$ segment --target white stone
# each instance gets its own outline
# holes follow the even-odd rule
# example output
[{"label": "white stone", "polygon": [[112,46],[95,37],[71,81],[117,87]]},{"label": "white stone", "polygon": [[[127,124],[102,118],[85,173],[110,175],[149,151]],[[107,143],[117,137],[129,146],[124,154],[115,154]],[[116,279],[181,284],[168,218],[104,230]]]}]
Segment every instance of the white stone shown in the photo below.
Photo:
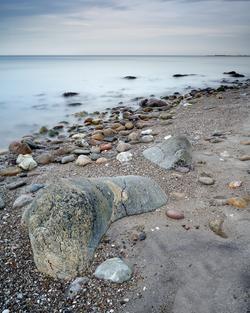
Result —
[{"label": "white stone", "polygon": [[152,129],[149,129],[141,131],[141,135],[148,135],[152,134],[153,130]]},{"label": "white stone", "polygon": [[16,161],[19,167],[20,167],[25,170],[31,170],[37,167],[37,163],[36,162],[30,154],[28,154],[24,155],[20,154],[17,159]]},{"label": "white stone", "polygon": [[85,166],[90,163],[92,163],[92,161],[89,157],[84,155],[80,155],[77,159],[75,163],[76,165],[81,166]]},{"label": "white stone", "polygon": [[127,151],[128,152],[123,152],[119,153],[116,157],[117,160],[122,163],[131,161],[133,156],[132,153]]},{"label": "white stone", "polygon": [[110,280],[111,281],[117,283],[122,283],[130,279],[132,275],[132,271],[131,269],[122,259],[118,258],[112,258],[107,260],[98,266],[94,274],[94,276],[100,279]]}]

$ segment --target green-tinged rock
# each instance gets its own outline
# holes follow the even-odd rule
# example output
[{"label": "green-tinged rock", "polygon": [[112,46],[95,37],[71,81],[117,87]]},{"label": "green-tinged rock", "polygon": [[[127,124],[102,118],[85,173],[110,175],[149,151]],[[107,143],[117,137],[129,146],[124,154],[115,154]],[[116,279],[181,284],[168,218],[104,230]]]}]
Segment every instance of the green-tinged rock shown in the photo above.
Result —
[{"label": "green-tinged rock", "polygon": [[125,176],[123,177],[101,178],[91,179],[81,178],[73,180],[58,180],[57,184],[50,185],[44,189],[28,210],[25,211],[22,221],[28,227],[31,244],[33,251],[35,263],[39,271],[54,277],[62,279],[71,279],[82,273],[88,266],[92,259],[95,250],[111,223],[123,217],[152,211],[160,207],[166,203],[167,197],[158,185],[149,178],[137,176]]}]

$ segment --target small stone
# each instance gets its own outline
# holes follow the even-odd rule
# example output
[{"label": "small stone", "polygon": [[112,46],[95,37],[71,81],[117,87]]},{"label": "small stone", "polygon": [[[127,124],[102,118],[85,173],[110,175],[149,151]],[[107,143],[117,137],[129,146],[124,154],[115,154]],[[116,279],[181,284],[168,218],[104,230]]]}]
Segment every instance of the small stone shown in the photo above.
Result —
[{"label": "small stone", "polygon": [[40,134],[44,134],[48,133],[48,128],[46,126],[42,126],[39,131]]},{"label": "small stone", "polygon": [[173,118],[173,115],[170,113],[164,112],[160,114],[159,118],[163,120],[168,120]]},{"label": "small stone", "polygon": [[100,154],[98,153],[91,153],[89,156],[92,161],[96,161],[100,158]]},{"label": "small stone", "polygon": [[75,156],[73,155],[67,155],[69,156],[65,156],[61,159],[61,163],[64,164],[71,162],[73,162],[75,160]]},{"label": "small stone", "polygon": [[239,156],[239,160],[244,161],[249,161],[250,159],[250,155],[245,155],[240,157]]},{"label": "small stone", "polygon": [[245,145],[250,145],[250,140],[246,141],[241,141],[240,144]]},{"label": "small stone", "polygon": [[5,187],[7,187],[7,189],[12,190],[16,189],[25,185],[26,185],[26,182],[24,181],[17,181],[19,182],[14,182],[9,184]]},{"label": "small stone", "polygon": [[83,139],[87,136],[86,135],[85,133],[76,133],[78,134],[74,134],[72,137],[72,139]]},{"label": "small stone", "polygon": [[213,185],[215,182],[216,181],[212,178],[207,176],[200,176],[198,180],[201,184],[206,185]]},{"label": "small stone", "polygon": [[100,159],[99,157],[96,161],[96,164],[101,164],[109,162],[108,161],[106,158],[102,157]]},{"label": "small stone", "polygon": [[57,130],[51,129],[48,131],[48,136],[51,137],[55,137],[60,134],[59,133]]},{"label": "small stone", "polygon": [[103,130],[104,137],[112,136],[116,134],[116,133],[113,129],[109,128]]},{"label": "small stone", "polygon": [[139,240],[139,235],[134,233],[134,234],[131,235],[131,240],[135,242]]},{"label": "small stone", "polygon": [[113,149],[112,148],[112,144],[110,143],[106,143],[108,144],[101,144],[100,147],[100,151],[105,151]]},{"label": "small stone", "polygon": [[250,202],[250,198],[248,197],[244,198],[236,197],[232,197],[234,198],[229,198],[227,201],[228,204],[237,208],[243,208],[241,209],[247,208],[247,207]]},{"label": "small stone", "polygon": [[131,149],[131,145],[122,141],[120,141],[117,146],[116,149],[118,152],[123,152],[127,151]]},{"label": "small stone", "polygon": [[1,312],[4,313],[10,313],[10,310],[9,309],[5,309]]},{"label": "small stone", "polygon": [[146,233],[144,232],[140,232],[139,235],[139,240],[142,241],[146,239]]},{"label": "small stone", "polygon": [[9,146],[9,150],[11,153],[18,154],[23,154],[23,155],[27,154],[31,154],[32,152],[31,148],[25,143],[17,142],[19,141],[16,141],[12,142]]},{"label": "small stone", "polygon": [[131,153],[127,151],[128,152],[123,152],[119,153],[116,157],[117,160],[122,163],[131,161],[133,156],[132,153]]},{"label": "small stone", "polygon": [[66,293],[66,297],[69,299],[73,299],[83,288],[83,287],[87,285],[89,281],[89,278],[87,277],[77,277],[70,285]]},{"label": "small stone", "polygon": [[91,146],[90,152],[93,153],[99,154],[101,151],[99,146],[93,146],[92,148]]},{"label": "small stone", "polygon": [[45,187],[45,186],[46,185],[42,184],[36,183],[38,184],[33,184],[27,187],[26,192],[34,193],[41,189]]},{"label": "small stone", "polygon": [[37,163],[36,162],[31,155],[28,154],[24,155],[20,154],[17,159],[16,161],[19,167],[20,167],[24,170],[31,170],[37,167]]},{"label": "small stone", "polygon": [[217,219],[209,222],[209,226],[212,231],[219,236],[223,238],[227,238],[228,236],[223,232],[222,228],[224,221],[223,219]]},{"label": "small stone", "polygon": [[132,122],[128,122],[125,124],[125,128],[128,130],[130,130],[134,128],[134,126]]},{"label": "small stone", "polygon": [[87,149],[75,149],[73,152],[74,154],[79,155],[87,155],[91,153],[91,151]]},{"label": "small stone", "polygon": [[2,199],[0,195],[0,210],[4,209],[5,207],[5,203],[3,199]]},{"label": "small stone", "polygon": [[178,220],[183,219],[184,219],[184,214],[182,212],[175,210],[169,209],[171,210],[167,210],[166,213],[167,217]]},{"label": "small stone", "polygon": [[230,189],[234,189],[238,188],[242,186],[242,181],[233,181],[231,182],[230,182],[228,186],[229,186]]},{"label": "small stone", "polygon": [[111,128],[114,130],[116,130],[122,126],[124,126],[119,123],[115,123],[113,124],[112,124]]},{"label": "small stone", "polygon": [[140,140],[140,133],[138,132],[133,132],[128,135],[128,140],[134,142],[136,142]]},{"label": "small stone", "polygon": [[142,136],[140,141],[143,143],[149,143],[154,141],[154,137],[151,135],[144,135],[146,136]]},{"label": "small stone", "polygon": [[217,196],[213,198],[210,203],[212,204],[210,205],[217,206],[224,206],[228,204],[228,200],[225,197],[221,196]]},{"label": "small stone", "polygon": [[10,167],[6,168],[0,170],[0,176],[16,176],[16,175],[21,173],[21,169],[19,167],[15,166],[14,167]]},{"label": "small stone", "polygon": [[190,168],[188,167],[181,166],[177,166],[173,169],[175,169],[175,171],[182,173],[189,173],[190,172]]},{"label": "small stone", "polygon": [[141,131],[141,133],[142,137],[144,135],[150,135],[154,132],[153,131],[152,129],[148,129]]},{"label": "small stone", "polygon": [[47,153],[42,153],[42,154],[36,157],[36,162],[40,165],[46,165],[52,162],[53,162],[54,159],[51,154]]},{"label": "small stone", "polygon": [[173,199],[177,200],[181,200],[185,199],[186,196],[185,193],[176,192],[172,192],[170,195]]},{"label": "small stone", "polygon": [[21,196],[17,198],[14,202],[13,207],[15,209],[19,209],[29,204],[33,201],[33,197],[32,197],[29,195],[21,195]]},{"label": "small stone", "polygon": [[80,166],[84,166],[90,163],[92,163],[92,161],[89,157],[84,155],[80,155],[77,159],[75,163],[76,165]]},{"label": "small stone", "polygon": [[212,138],[208,141],[210,141],[210,143],[219,143],[223,142],[223,139],[217,138]]},{"label": "small stone", "polygon": [[131,269],[122,259],[118,258],[112,258],[105,261],[97,267],[96,272],[95,270],[94,276],[100,279],[108,280],[113,282],[116,283],[122,283],[129,280],[130,279],[132,275],[132,271]]},{"label": "small stone", "polygon": [[102,133],[96,133],[94,134],[90,137],[94,140],[99,141],[103,141],[104,139],[104,137]]}]

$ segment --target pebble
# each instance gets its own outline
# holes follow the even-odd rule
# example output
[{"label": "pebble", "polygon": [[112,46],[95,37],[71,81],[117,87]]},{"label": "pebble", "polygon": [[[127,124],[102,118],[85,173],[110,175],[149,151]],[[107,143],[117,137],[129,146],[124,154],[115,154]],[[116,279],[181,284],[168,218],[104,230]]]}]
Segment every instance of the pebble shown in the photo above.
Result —
[{"label": "pebble", "polygon": [[142,136],[140,141],[143,143],[149,143],[154,141],[154,137],[151,135],[144,135],[146,136]]},{"label": "pebble", "polygon": [[178,166],[176,168],[175,166],[175,171],[182,173],[189,173],[190,171],[190,169],[188,167]]},{"label": "pebble", "polygon": [[80,166],[84,166],[92,162],[92,161],[89,157],[84,155],[80,155],[77,159],[75,163],[76,165]]},{"label": "pebble", "polygon": [[102,158],[99,158],[96,160],[96,164],[101,164],[109,162],[107,161],[109,160],[103,157],[100,157]]},{"label": "pebble", "polygon": [[41,189],[45,187],[45,186],[44,184],[40,184],[36,183],[38,184],[33,184],[27,187],[26,192],[34,193]]},{"label": "pebble", "polygon": [[149,129],[141,131],[141,135],[143,136],[146,135],[150,135],[154,132],[153,131],[152,129]]},{"label": "pebble", "polygon": [[46,165],[52,162],[53,160],[53,158],[51,154],[47,153],[42,153],[42,154],[36,157],[36,162],[41,165]]},{"label": "pebble", "polygon": [[127,151],[128,152],[123,152],[119,153],[116,157],[117,160],[122,163],[131,161],[133,157],[132,153]]},{"label": "pebble", "polygon": [[223,238],[228,238],[228,236],[224,233],[222,229],[222,224],[223,226],[224,220],[222,219],[216,219],[214,220],[213,220],[209,222],[209,226],[212,231],[219,236]]},{"label": "pebble", "polygon": [[75,149],[73,152],[74,154],[79,155],[87,155],[91,153],[91,151],[87,149]]},{"label": "pebble", "polygon": [[228,204],[237,208],[243,208],[241,209],[247,208],[247,207],[250,202],[250,198],[245,198],[235,197],[231,197],[233,198],[229,198],[227,201]]},{"label": "pebble", "polygon": [[238,188],[242,186],[242,181],[233,181],[231,182],[230,182],[228,186],[229,186],[230,189],[234,189]]},{"label": "pebble", "polygon": [[24,170],[31,170],[37,167],[37,163],[36,162],[31,155],[28,154],[24,155],[20,154],[17,159],[16,161],[19,167],[20,167]]},{"label": "pebble", "polygon": [[240,159],[238,160],[243,161],[249,161],[250,159],[250,155],[245,155],[238,158]]},{"label": "pebble", "polygon": [[65,156],[61,159],[61,163],[64,164],[71,162],[73,162],[75,160],[75,156],[73,155],[67,155],[69,156]]},{"label": "pebble", "polygon": [[138,237],[140,241],[144,241],[146,238],[146,233],[144,232],[140,232],[138,236]]},{"label": "pebble", "polygon": [[96,153],[91,153],[89,156],[92,161],[96,161],[100,158],[100,154]]},{"label": "pebble", "polygon": [[24,181],[19,181],[11,183],[6,186],[8,188],[6,189],[12,190],[16,189],[25,185],[26,185],[26,182]]},{"label": "pebble", "polygon": [[18,209],[23,207],[29,204],[33,201],[33,197],[32,197],[29,195],[22,195],[18,197],[14,202],[13,207],[14,209]]},{"label": "pebble", "polygon": [[95,153],[99,154],[101,151],[99,146],[95,146],[91,147],[90,151],[91,153]]},{"label": "pebble", "polygon": [[185,193],[176,192],[172,192],[171,194],[170,192],[170,196],[174,199],[177,200],[181,200],[185,199],[186,196]]},{"label": "pebble", "polygon": [[170,113],[164,112],[160,114],[159,118],[163,120],[168,120],[173,118],[173,115]]},{"label": "pebble", "polygon": [[108,280],[117,283],[122,283],[129,280],[131,278],[132,274],[132,270],[122,259],[115,257],[117,258],[112,258],[105,261],[97,267],[96,272],[95,270],[94,276],[100,279]]},{"label": "pebble", "polygon": [[217,196],[215,197],[210,201],[211,205],[216,206],[224,206],[228,204],[228,200],[225,197],[221,196]]},{"label": "pebble", "polygon": [[94,134],[90,137],[94,140],[101,141],[104,139],[104,135],[101,133],[97,133],[95,134]]},{"label": "pebble", "polygon": [[207,176],[200,176],[198,180],[201,184],[206,185],[213,185],[215,182],[216,181],[212,178]]},{"label": "pebble", "polygon": [[125,124],[125,128],[128,130],[130,130],[134,128],[134,126],[132,122],[128,122]]},{"label": "pebble", "polygon": [[167,217],[178,220],[183,219],[184,219],[184,214],[181,212],[176,210],[170,209],[171,210],[167,210],[166,213]]},{"label": "pebble", "polygon": [[139,141],[140,137],[140,136],[139,132],[133,132],[128,135],[128,140],[134,142],[135,142]]},{"label": "pebble", "polygon": [[120,141],[117,146],[116,149],[118,152],[123,152],[127,151],[131,149],[131,145],[128,143],[126,143],[122,141]]},{"label": "pebble", "polygon": [[250,145],[250,141],[241,141],[240,143],[243,145]]},{"label": "pebble", "polygon": [[100,151],[107,151],[112,149],[112,144],[110,143],[106,143],[108,144],[101,144],[100,147]]},{"label": "pebble", "polygon": [[21,169],[19,167],[15,166],[13,167],[8,167],[0,170],[0,176],[16,176],[16,175],[21,173]]},{"label": "pebble", "polygon": [[1,312],[4,313],[10,313],[10,310],[9,309],[5,309]]},{"label": "pebble", "polygon": [[68,299],[72,299],[82,290],[84,286],[88,284],[89,280],[89,278],[87,277],[77,277],[70,285],[67,291],[66,292],[66,296]]},{"label": "pebble", "polygon": [[5,208],[5,204],[4,200],[0,197],[0,210],[4,209]]}]

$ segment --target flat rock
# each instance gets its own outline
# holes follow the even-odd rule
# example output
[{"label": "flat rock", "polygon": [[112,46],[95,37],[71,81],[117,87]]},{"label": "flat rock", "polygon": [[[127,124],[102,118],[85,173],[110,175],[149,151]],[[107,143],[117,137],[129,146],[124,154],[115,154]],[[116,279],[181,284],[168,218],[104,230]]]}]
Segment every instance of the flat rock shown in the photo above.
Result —
[{"label": "flat rock", "polygon": [[42,153],[42,154],[37,156],[36,158],[36,162],[41,165],[46,165],[52,162],[53,162],[54,158],[50,153]]},{"label": "flat rock", "polygon": [[69,156],[65,156],[61,159],[61,163],[64,164],[72,162],[75,160],[75,156],[73,155],[67,155]]},{"label": "flat rock", "polygon": [[169,209],[171,210],[167,210],[166,213],[167,217],[171,218],[172,219],[181,220],[179,219],[184,219],[184,214],[181,212],[177,210]]},{"label": "flat rock", "polygon": [[77,159],[75,163],[76,165],[81,166],[85,166],[93,161],[89,158],[90,157],[84,155],[80,155]]},{"label": "flat rock", "polygon": [[124,163],[128,162],[132,160],[133,156],[131,152],[127,151],[128,152],[122,152],[117,155],[116,158],[120,163]]},{"label": "flat rock", "polygon": [[108,280],[111,281],[115,283],[122,283],[129,280],[131,278],[132,274],[132,270],[122,259],[118,258],[112,258],[105,261],[97,267],[96,272],[95,270],[94,276],[100,279]]},{"label": "flat rock", "polygon": [[11,183],[6,186],[8,188],[6,189],[12,190],[16,189],[25,185],[26,185],[26,182],[24,181],[19,181]]},{"label": "flat rock", "polygon": [[24,225],[28,227],[35,263],[39,271],[61,279],[70,279],[76,277],[87,268],[101,239],[108,229],[111,223],[123,217],[144,213],[152,211],[166,204],[167,198],[165,194],[157,184],[147,177],[133,176],[125,176],[123,177],[104,177],[93,179],[82,178],[71,180],[59,179],[56,184],[52,184],[45,188],[37,197],[29,208],[24,213],[22,220]]},{"label": "flat rock", "polygon": [[216,182],[215,181],[212,177],[204,176],[200,176],[198,179],[199,182],[204,185],[212,185]]},{"label": "flat rock", "polygon": [[239,156],[239,160],[244,161],[249,161],[250,159],[250,155],[244,155],[240,157]]},{"label": "flat rock", "polygon": [[154,163],[163,168],[168,169],[174,168],[179,165],[183,166],[187,166],[191,165],[192,160],[191,149],[191,145],[187,138],[182,136],[176,136],[162,142],[150,148],[146,149],[143,153],[144,157]]},{"label": "flat rock", "polygon": [[151,135],[145,135],[141,137],[140,141],[143,143],[149,143],[154,141],[154,137]]},{"label": "flat rock", "polygon": [[21,169],[19,167],[15,166],[11,167],[8,167],[0,170],[0,176],[15,176],[21,173]]},{"label": "flat rock", "polygon": [[33,184],[29,186],[26,188],[26,192],[34,193],[41,189],[45,187],[45,184],[42,184],[37,183]]},{"label": "flat rock", "polygon": [[31,203],[34,199],[32,196],[28,195],[22,195],[18,197],[14,202],[13,207],[14,209],[18,209],[23,207]]}]

